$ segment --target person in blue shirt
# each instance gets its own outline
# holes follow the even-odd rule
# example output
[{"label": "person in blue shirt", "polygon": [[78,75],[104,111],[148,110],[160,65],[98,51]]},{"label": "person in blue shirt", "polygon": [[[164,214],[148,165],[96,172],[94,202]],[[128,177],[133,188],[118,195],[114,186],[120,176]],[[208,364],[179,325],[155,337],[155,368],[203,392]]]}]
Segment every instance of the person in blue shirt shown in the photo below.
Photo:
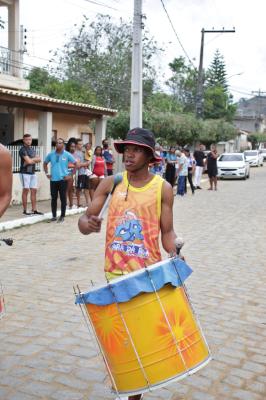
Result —
[{"label": "person in blue shirt", "polygon": [[[67,185],[67,181],[69,178],[69,164],[73,165],[77,165],[77,160],[68,152],[64,148],[64,140],[60,137],[56,142],[56,149],[48,154],[45,159],[43,165],[44,170],[48,179],[50,179],[51,202],[52,216],[51,222],[55,221],[60,222],[64,221],[67,200],[66,199]],[[57,203],[58,193],[59,193],[61,204],[61,215],[57,221]],[[48,166],[49,162],[51,166],[51,173],[49,174],[48,170]]]}]

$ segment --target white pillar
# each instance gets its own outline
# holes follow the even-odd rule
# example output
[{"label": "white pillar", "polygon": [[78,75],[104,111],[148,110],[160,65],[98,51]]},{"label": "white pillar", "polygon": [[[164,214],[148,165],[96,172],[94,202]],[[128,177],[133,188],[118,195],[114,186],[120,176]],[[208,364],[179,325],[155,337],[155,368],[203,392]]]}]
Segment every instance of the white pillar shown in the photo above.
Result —
[{"label": "white pillar", "polygon": [[44,158],[51,150],[52,130],[52,112],[40,112],[39,115],[39,122],[38,141],[38,145],[44,147]]},{"label": "white pillar", "polygon": [[133,38],[132,61],[132,66],[131,89],[131,99],[130,122],[130,129],[138,127],[142,127],[142,0],[134,0],[134,8],[133,31]]},{"label": "white pillar", "polygon": [[106,116],[102,116],[101,118],[96,120],[95,133],[95,146],[102,146],[102,140],[106,138],[106,132],[107,118]]},{"label": "white pillar", "polygon": [[13,140],[15,141],[16,140],[22,139],[23,135],[28,132],[26,132],[24,131],[25,127],[24,126],[24,109],[19,108],[15,108],[13,111],[14,119],[14,136]]},{"label": "white pillar", "polygon": [[19,0],[13,0],[12,4],[8,5],[8,47],[11,51],[11,70],[13,75],[22,78],[22,71],[20,63],[21,62],[20,43],[20,33],[19,10]]}]

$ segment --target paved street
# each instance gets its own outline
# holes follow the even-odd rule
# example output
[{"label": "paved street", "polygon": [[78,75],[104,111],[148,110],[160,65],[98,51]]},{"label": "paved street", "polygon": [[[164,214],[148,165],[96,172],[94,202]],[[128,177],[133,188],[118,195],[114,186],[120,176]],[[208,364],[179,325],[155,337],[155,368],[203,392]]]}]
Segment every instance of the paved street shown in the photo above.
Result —
[{"label": "paved street", "polygon": [[[174,208],[175,229],[185,240],[184,253],[188,264],[192,266],[194,272],[187,282],[188,289],[213,355],[213,360],[203,369],[190,377],[144,396],[144,400],[211,400],[218,399],[264,400],[266,396],[266,253],[265,245],[266,231],[266,167],[251,169],[251,178],[246,181],[223,181],[218,183],[218,191],[198,190],[193,197],[189,191],[185,199],[176,198]],[[67,217],[64,224],[48,224],[44,222],[8,232],[5,236],[14,237],[14,247],[0,247],[1,257],[0,279],[4,286],[7,314],[0,322],[0,398],[4,400],[31,400],[35,399],[70,400],[107,400],[115,397],[109,392],[106,371],[87,330],[78,307],[74,305],[73,284],[78,283],[83,290],[88,290],[92,281],[99,284],[103,279],[103,264],[104,232],[86,237],[80,234],[77,229],[78,216]]]}]

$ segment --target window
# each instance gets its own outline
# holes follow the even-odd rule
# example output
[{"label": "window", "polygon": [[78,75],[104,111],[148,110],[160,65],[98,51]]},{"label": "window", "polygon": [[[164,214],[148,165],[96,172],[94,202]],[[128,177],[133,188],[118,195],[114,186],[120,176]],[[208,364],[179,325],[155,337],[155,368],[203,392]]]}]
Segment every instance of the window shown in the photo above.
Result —
[{"label": "window", "polygon": [[81,132],[81,137],[83,144],[90,143],[92,143],[92,134],[88,132]]}]

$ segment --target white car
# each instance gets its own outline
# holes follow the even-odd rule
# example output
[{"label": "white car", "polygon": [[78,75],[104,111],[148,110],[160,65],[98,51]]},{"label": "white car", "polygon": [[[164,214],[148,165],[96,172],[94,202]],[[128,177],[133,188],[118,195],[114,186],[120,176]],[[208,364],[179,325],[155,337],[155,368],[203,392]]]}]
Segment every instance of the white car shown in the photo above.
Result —
[{"label": "white car", "polygon": [[247,150],[243,152],[250,165],[251,166],[255,166],[260,167],[258,166],[263,166],[263,157],[262,153],[259,152],[259,150]]},{"label": "white car", "polygon": [[217,160],[218,175],[217,176],[221,179],[225,178],[229,178],[244,179],[249,178],[250,174],[250,167],[249,163],[245,158],[244,153],[222,153]]},{"label": "white car", "polygon": [[262,154],[263,158],[263,161],[266,161],[266,149],[263,149],[259,150],[260,154]]}]

